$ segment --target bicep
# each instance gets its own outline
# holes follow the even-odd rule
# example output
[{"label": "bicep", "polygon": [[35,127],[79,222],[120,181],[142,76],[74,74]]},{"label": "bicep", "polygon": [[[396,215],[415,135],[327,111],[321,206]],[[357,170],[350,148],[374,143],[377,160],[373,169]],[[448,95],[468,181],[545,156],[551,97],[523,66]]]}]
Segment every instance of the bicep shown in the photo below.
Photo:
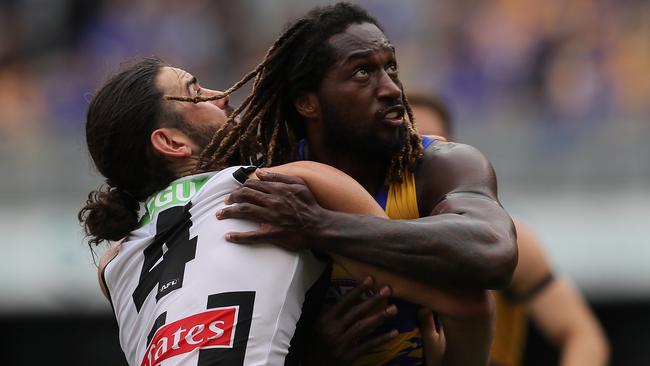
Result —
[{"label": "bicep", "polygon": [[418,187],[418,196],[424,199],[425,204],[433,205],[443,200],[447,195],[456,192],[471,192],[482,195],[498,201],[496,175],[490,162],[477,148],[463,144],[442,142],[433,147],[429,147],[426,151],[421,165],[418,169],[416,176]]},{"label": "bicep", "polygon": [[475,198],[478,205],[484,202],[492,202],[501,207],[498,200],[496,176],[491,164],[481,152],[471,146],[457,143],[443,143],[435,149],[430,148],[426,150],[425,156],[416,176],[417,191],[423,215],[431,215],[443,213],[460,213],[473,212],[472,207],[467,205],[457,208],[453,205],[456,201],[462,203],[471,202],[466,200]]},{"label": "bicep", "polygon": [[424,214],[428,216],[437,216],[438,221],[446,219],[471,225],[466,228],[472,228],[485,235],[491,235],[497,238],[506,239],[514,244],[516,236],[515,228],[511,218],[501,205],[498,199],[496,176],[490,162],[476,149],[468,145],[450,143],[443,145],[437,150],[429,151],[420,173],[418,195],[423,197],[418,202],[422,204]]}]

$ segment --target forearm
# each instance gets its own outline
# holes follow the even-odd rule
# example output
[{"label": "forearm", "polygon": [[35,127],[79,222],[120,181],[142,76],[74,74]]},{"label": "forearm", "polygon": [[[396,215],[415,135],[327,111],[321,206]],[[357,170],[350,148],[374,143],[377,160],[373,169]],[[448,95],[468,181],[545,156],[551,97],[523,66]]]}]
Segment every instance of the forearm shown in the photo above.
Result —
[{"label": "forearm", "polygon": [[405,278],[372,265],[357,261],[344,257],[330,254],[333,260],[343,267],[356,279],[361,281],[368,276],[374,277],[375,287],[378,289],[387,284],[392,290],[392,296],[403,299],[430,309],[439,314],[462,317],[473,317],[482,316],[490,311],[489,293],[484,290],[470,290],[460,291],[434,287],[415,280]]},{"label": "forearm", "polygon": [[442,364],[450,366],[455,365],[464,366],[479,365],[483,366],[487,364],[494,334],[494,316],[495,314],[494,301],[489,293],[490,311],[481,316],[473,317],[462,317],[442,316],[440,320],[445,333],[446,343],[446,348]]},{"label": "forearm", "polygon": [[500,233],[485,222],[471,219],[455,214],[444,214],[413,220],[390,220],[373,217],[353,215],[329,211],[323,221],[322,229],[314,233],[314,242],[318,249],[381,267],[389,271],[436,286],[472,289],[501,287],[509,282],[516,259],[516,246],[507,240],[507,234]]}]

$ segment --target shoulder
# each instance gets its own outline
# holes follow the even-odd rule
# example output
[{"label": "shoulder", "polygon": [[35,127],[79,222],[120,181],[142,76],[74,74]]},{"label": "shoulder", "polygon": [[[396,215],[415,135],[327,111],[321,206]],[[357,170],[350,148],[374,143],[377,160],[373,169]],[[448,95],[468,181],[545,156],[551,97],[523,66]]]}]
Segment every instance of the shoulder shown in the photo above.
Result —
[{"label": "shoulder", "polygon": [[[491,170],[491,165],[485,156],[479,150],[472,146],[460,143],[436,140],[425,149],[421,165],[417,168],[418,174],[431,174],[437,169],[444,169],[469,173],[471,169],[479,168]],[[465,176],[471,176],[471,174],[465,174]]]},{"label": "shoulder", "polygon": [[487,196],[489,198],[496,200],[496,178],[492,166],[486,157],[476,148],[466,144],[436,140],[425,149],[423,159],[415,170],[416,186],[420,205],[425,212],[430,212],[434,205],[450,193],[459,192],[469,192]]},{"label": "shoulder", "polygon": [[100,288],[105,297],[109,298],[108,289],[106,288],[104,276],[104,271],[109,262],[116,257],[120,250],[124,239],[120,240],[111,244],[100,258],[98,266],[98,279]]}]

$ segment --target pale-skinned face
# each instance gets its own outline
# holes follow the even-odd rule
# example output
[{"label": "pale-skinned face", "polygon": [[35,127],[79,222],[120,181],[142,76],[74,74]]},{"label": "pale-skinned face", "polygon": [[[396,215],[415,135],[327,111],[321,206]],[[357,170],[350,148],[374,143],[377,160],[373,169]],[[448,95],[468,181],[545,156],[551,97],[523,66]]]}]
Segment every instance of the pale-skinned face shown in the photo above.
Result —
[{"label": "pale-skinned face", "polygon": [[[173,103],[172,107],[178,112],[185,122],[184,130],[196,145],[194,151],[201,151],[211,139],[215,132],[225,124],[233,110],[230,106],[228,97],[200,103],[167,100],[163,103]],[[196,77],[184,70],[167,66],[160,69],[156,79],[156,86],[162,91],[165,96],[186,97],[208,97],[216,95],[221,91],[209,89],[201,86]]]},{"label": "pale-skinned face", "polygon": [[[230,106],[228,96],[214,101],[194,103],[190,102],[165,101],[169,103],[175,103],[175,108],[183,117],[191,125],[200,129],[204,127],[220,128],[227,120],[229,114],[233,111]],[[198,96],[207,97],[221,93],[219,91],[206,88],[201,86],[196,77],[184,70],[172,67],[163,67],[160,71],[156,79],[156,85],[162,91],[165,96],[175,96],[194,97]]]}]

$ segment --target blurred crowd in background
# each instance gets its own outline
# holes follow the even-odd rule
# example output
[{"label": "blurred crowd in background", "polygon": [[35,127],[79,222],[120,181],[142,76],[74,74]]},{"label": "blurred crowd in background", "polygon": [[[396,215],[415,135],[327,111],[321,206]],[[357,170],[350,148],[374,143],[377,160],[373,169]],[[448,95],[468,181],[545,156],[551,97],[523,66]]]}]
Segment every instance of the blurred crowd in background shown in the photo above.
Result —
[{"label": "blurred crowd in background", "polygon": [[[502,141],[496,133],[513,137],[508,143],[528,147],[519,158],[556,164],[561,157],[574,153],[587,155],[611,143],[624,155],[606,160],[599,169],[578,168],[585,182],[604,179],[608,185],[627,173],[648,179],[650,168],[630,160],[638,155],[637,147],[647,152],[643,135],[650,128],[650,2],[639,0],[505,0],[491,1],[439,0],[435,1],[360,1],[380,20],[397,49],[402,78],[407,89],[436,93],[450,103],[460,126],[460,136],[473,136],[472,131],[491,134],[480,139]],[[158,1],[7,0],[0,2],[0,142],[17,143],[26,160],[2,157],[3,166],[43,165],[43,169],[57,165],[57,161],[40,161],[33,145],[46,140],[48,144],[67,143],[83,134],[84,116],[88,101],[96,87],[126,60],[139,56],[157,55],[170,63],[192,70],[207,86],[225,88],[254,66],[285,24],[318,2],[314,1],[277,0],[271,1]],[[60,175],[55,172],[50,182],[66,193],[75,182],[68,181],[62,188]],[[567,168],[534,175],[536,179],[573,170]],[[72,167],[63,170],[64,178],[75,172]],[[517,177],[519,173],[506,170],[504,174]],[[79,188],[88,182],[79,180]],[[530,176],[525,169],[520,175]]]},{"label": "blurred crowd in background", "polygon": [[[552,259],[566,270],[592,268],[594,262],[582,254],[601,255],[601,262],[624,255],[612,267],[637,280],[637,286],[650,286],[638,271],[650,256],[643,224],[647,220],[650,180],[650,145],[647,141],[650,131],[650,1],[639,0],[496,0],[374,1],[357,1],[379,19],[397,50],[400,73],[406,89],[436,94],[449,104],[457,125],[458,139],[478,147],[492,160],[500,180],[502,199],[513,213],[531,221],[550,245]],[[18,259],[3,271],[17,277],[35,250],[58,250],[57,266],[63,273],[80,260],[89,267],[93,263],[83,247],[75,213],[84,200],[84,195],[101,182],[92,169],[84,145],[85,110],[94,91],[127,60],[154,55],[193,72],[205,86],[225,89],[258,63],[285,25],[320,2],[291,0],[255,1],[118,0],[106,1],[62,0],[4,0],[0,2],[0,170],[1,228],[8,232],[9,253]],[[45,276],[53,269],[43,265],[33,269]],[[576,219],[570,233],[557,227]],[[67,275],[76,281],[80,272],[76,269]],[[582,287],[607,285],[593,280]],[[233,97],[236,105],[248,88]]]}]

